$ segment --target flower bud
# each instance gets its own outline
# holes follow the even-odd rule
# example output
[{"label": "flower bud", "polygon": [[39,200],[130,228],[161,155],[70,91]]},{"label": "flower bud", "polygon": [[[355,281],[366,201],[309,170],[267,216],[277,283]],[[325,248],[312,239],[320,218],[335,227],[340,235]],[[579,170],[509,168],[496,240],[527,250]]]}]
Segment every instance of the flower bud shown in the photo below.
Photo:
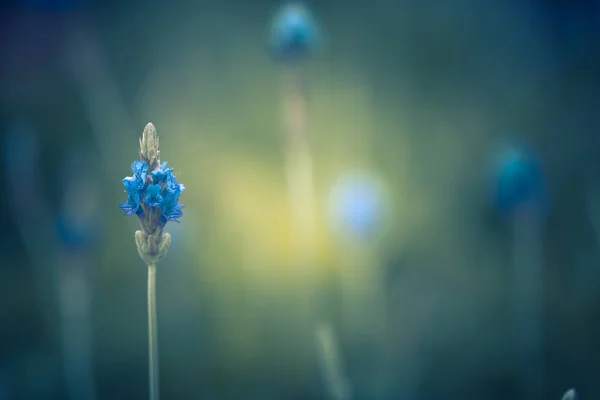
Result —
[{"label": "flower bud", "polygon": [[148,265],[156,264],[166,256],[171,243],[171,237],[169,233],[163,233],[160,235],[148,235],[139,229],[135,234],[136,245],[139,254],[143,261]]},{"label": "flower bud", "polygon": [[140,153],[141,159],[147,163],[151,172],[158,167],[159,161],[159,141],[156,130],[153,124],[150,122],[145,126],[142,137],[140,140]]}]

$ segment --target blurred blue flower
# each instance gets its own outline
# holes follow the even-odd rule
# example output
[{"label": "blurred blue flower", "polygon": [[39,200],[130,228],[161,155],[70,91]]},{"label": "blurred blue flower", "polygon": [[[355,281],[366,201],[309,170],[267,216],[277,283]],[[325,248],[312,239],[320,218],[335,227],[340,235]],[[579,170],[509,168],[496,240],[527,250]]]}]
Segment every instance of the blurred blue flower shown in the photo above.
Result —
[{"label": "blurred blue flower", "polygon": [[183,205],[178,203],[180,194],[185,190],[184,185],[179,184],[171,168],[166,168],[167,162],[163,163],[148,174],[148,163],[142,160],[133,162],[132,166],[133,176],[124,178],[123,184],[128,194],[128,200],[120,204],[120,208],[124,211],[125,215],[138,215],[140,220],[159,225],[150,227],[152,233],[158,227],[162,228],[169,221],[179,222],[178,218],[182,216]]},{"label": "blurred blue flower", "polygon": [[373,234],[381,220],[383,203],[382,194],[378,185],[367,177],[356,176],[358,177],[350,177],[341,181],[334,189],[332,196],[332,200],[333,216],[337,225],[347,233],[354,237],[365,238]]},{"label": "blurred blue flower", "polygon": [[315,46],[317,38],[317,28],[308,10],[303,6],[299,4],[288,4],[281,9],[274,19],[270,35],[270,47],[273,54],[277,58],[286,61],[293,61],[304,58],[312,49]]},{"label": "blurred blue flower", "polygon": [[501,149],[497,156],[493,171],[493,181],[492,202],[494,207],[502,214],[507,214],[512,212],[520,206],[525,204],[534,205],[543,211],[546,206],[546,189],[543,174],[540,163],[532,149],[524,145],[510,145]]},{"label": "blurred blue flower", "polygon": [[97,231],[99,221],[95,218],[85,221],[74,221],[70,213],[62,212],[58,214],[55,223],[55,227],[57,235],[61,242],[66,248],[75,250],[78,249],[86,249],[93,245],[95,242]]}]

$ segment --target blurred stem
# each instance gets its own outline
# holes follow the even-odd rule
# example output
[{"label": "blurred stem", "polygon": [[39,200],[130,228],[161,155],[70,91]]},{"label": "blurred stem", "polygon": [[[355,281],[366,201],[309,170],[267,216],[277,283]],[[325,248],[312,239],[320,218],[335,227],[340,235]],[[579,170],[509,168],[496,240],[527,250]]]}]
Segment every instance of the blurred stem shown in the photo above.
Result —
[{"label": "blurred stem", "polygon": [[516,346],[518,357],[519,375],[523,389],[527,394],[527,398],[541,398],[542,384],[542,352],[543,330],[542,324],[543,312],[543,286],[544,276],[542,266],[539,221],[535,208],[524,207],[514,218],[514,260],[513,264],[514,272],[515,332]]},{"label": "blurred stem", "polygon": [[331,399],[336,400],[351,400],[351,389],[344,371],[340,348],[332,326],[329,322],[322,322],[317,325],[316,334],[320,359],[321,373],[330,395]]},{"label": "blurred stem", "polygon": [[149,352],[149,382],[150,400],[159,400],[159,376],[158,353],[157,321],[156,302],[156,264],[148,264],[148,318]]},{"label": "blurred stem", "polygon": [[92,347],[91,326],[89,304],[89,286],[86,274],[87,267],[86,258],[66,251],[59,263],[59,281],[58,279],[62,334],[61,334],[66,384],[70,400],[94,400],[96,396],[92,358]]},{"label": "blurred stem", "polygon": [[[320,319],[321,307],[317,293],[318,284],[316,266],[316,231],[314,199],[313,164],[310,148],[302,67],[297,65],[284,70],[284,114],[287,132],[285,155],[288,191],[292,221],[294,246],[298,252],[298,270],[305,274],[307,281],[300,284],[299,289],[300,311],[299,318],[303,323],[305,315],[311,325]],[[348,391],[342,375],[340,361],[335,346],[332,328],[329,323],[316,326],[316,349],[320,359],[322,376],[331,397],[335,400],[347,400]]]},{"label": "blurred stem", "polygon": [[302,69],[298,67],[285,71],[285,116],[288,133],[286,155],[289,194],[291,203],[295,238],[296,244],[304,256],[302,262],[313,269],[315,246],[314,240],[315,232],[314,215],[313,170],[307,126],[307,120],[304,89],[302,83]]},{"label": "blurred stem", "polygon": [[302,84],[303,73],[301,65],[287,66],[283,73],[283,109],[286,128],[285,156],[288,192],[292,224],[292,238],[297,255],[298,268],[297,273],[302,274],[302,278],[297,287],[299,304],[297,314],[299,321],[303,321],[307,318],[312,319],[315,309],[314,287],[316,282],[315,273],[315,234],[313,180],[312,162],[307,127],[307,119],[304,88]]},{"label": "blurred stem", "polygon": [[[391,372],[388,369],[390,360],[387,347],[389,342],[388,335],[386,292],[382,267],[373,248],[364,243],[356,242],[350,242],[350,248],[345,248],[344,253],[347,258],[344,263],[344,270],[341,276],[342,296],[342,317],[345,331],[349,338],[351,348],[363,348],[360,364],[360,374],[354,375],[352,385],[356,392],[355,398],[367,397],[374,399],[383,399],[392,398],[388,395],[391,383],[388,377]],[[405,370],[404,375],[409,372]]]}]

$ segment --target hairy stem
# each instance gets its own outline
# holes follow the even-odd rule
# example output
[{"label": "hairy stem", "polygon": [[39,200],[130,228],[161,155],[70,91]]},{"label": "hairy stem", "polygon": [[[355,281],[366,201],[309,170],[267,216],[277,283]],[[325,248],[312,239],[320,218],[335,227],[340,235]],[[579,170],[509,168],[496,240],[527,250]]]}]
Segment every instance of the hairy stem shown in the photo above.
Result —
[{"label": "hairy stem", "polygon": [[150,400],[159,400],[159,374],[158,351],[157,323],[156,300],[156,265],[151,263],[148,267],[148,328],[149,350],[149,384]]}]

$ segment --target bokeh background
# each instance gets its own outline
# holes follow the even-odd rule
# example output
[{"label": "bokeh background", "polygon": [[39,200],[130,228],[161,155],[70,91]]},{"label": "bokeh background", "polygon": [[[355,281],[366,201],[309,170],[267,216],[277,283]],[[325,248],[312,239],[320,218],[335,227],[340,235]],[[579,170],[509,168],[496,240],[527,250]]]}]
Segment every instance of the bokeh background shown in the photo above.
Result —
[{"label": "bokeh background", "polygon": [[[600,397],[600,175],[598,134],[600,130],[600,8],[594,0],[322,1],[309,3],[324,37],[304,69],[318,217],[318,290],[308,289],[291,236],[284,167],[285,132],[281,68],[267,52],[269,24],[281,2],[262,0],[84,1],[18,0],[3,4],[0,17],[0,114],[3,167],[0,201],[0,399],[71,399],[64,343],[80,343],[81,352],[90,351],[96,399],[147,399],[146,269],[137,254],[133,235],[139,224],[134,217],[124,217],[117,205],[126,199],[121,182],[138,153],[138,138],[148,120],[154,122],[161,141],[161,154],[187,188],[180,201],[186,205],[181,223],[166,226],[174,241],[168,256],[158,267],[157,294],[162,398],[169,399],[323,399],[328,395],[318,367],[312,324],[297,310],[297,293],[313,292],[335,327],[340,319],[339,277],[352,258],[331,225],[327,194],[339,175],[352,170],[369,170],[386,182],[386,217],[364,260],[364,268],[383,270],[390,333],[378,350],[388,355],[386,368],[376,370],[385,378],[387,399],[520,399],[511,347],[511,235],[506,223],[490,209],[488,165],[498,139],[526,140],[540,153],[551,205],[543,228],[543,399],[559,399],[569,387],[576,387],[583,400]],[[365,349],[342,333],[339,340],[348,380],[355,383],[356,399],[374,398],[359,386],[375,377]],[[78,315],[80,305],[89,319],[89,330],[65,340],[64,313]],[[406,386],[413,386],[411,397],[402,393]],[[72,275],[79,284],[63,284]]]}]

